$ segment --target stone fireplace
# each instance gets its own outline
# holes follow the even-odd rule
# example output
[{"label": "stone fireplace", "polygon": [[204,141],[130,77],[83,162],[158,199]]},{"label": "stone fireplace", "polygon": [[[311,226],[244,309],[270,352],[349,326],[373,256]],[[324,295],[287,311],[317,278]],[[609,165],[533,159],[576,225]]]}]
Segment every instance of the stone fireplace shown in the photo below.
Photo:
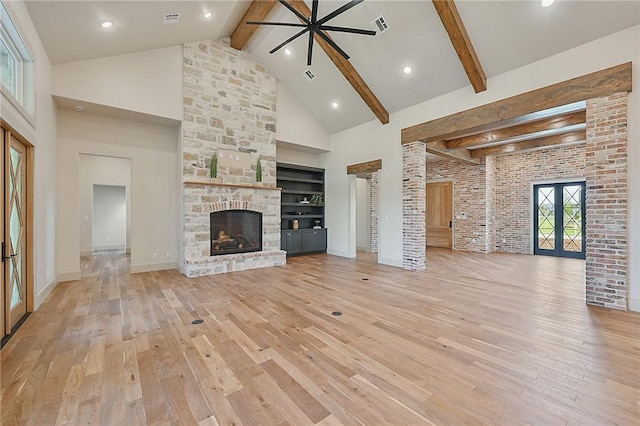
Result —
[{"label": "stone fireplace", "polygon": [[[229,39],[222,39],[184,44],[183,77],[184,115],[182,131],[183,223],[183,273],[190,277],[282,265],[286,263],[286,252],[280,250],[280,190],[276,186],[276,149],[275,128],[276,80],[248,53],[229,48]],[[213,156],[220,160],[212,173],[211,166]],[[262,173],[257,173],[258,162]]]}]

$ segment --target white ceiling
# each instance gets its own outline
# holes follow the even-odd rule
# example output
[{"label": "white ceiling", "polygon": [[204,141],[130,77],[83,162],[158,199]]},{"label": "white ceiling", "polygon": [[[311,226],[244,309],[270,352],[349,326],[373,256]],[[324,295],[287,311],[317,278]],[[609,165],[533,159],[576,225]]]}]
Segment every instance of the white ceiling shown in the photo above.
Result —
[{"label": "white ceiling", "polygon": [[[251,2],[247,1],[51,1],[27,1],[27,6],[51,61],[55,64],[169,46],[180,43],[229,36]],[[390,27],[388,31],[376,37],[339,33],[332,33],[333,38],[351,57],[351,62],[390,113],[463,87],[472,89],[431,2],[426,0],[412,1],[368,0],[330,21],[330,25],[343,25],[369,29],[372,20],[383,14]],[[640,23],[640,1],[558,1],[549,8],[542,8],[539,1],[455,1],[487,77],[494,76]],[[305,78],[307,37],[301,37],[290,45],[294,53],[289,58],[281,51],[271,55],[270,50],[297,32],[295,28],[261,27],[248,45],[247,50],[265,64],[270,71],[331,134],[374,119],[374,115],[318,46],[314,46],[312,71],[317,78],[310,82]],[[268,21],[298,22],[289,11],[278,4]],[[318,16],[324,16],[347,1],[320,0]],[[177,24],[162,25],[162,15],[174,12],[182,14]],[[98,22],[107,18],[115,23],[109,31],[101,29]],[[208,21],[201,18],[204,10],[214,11],[214,18]],[[404,65],[410,65],[415,71],[408,76],[402,73]],[[329,105],[334,101],[340,102],[336,111]]]}]

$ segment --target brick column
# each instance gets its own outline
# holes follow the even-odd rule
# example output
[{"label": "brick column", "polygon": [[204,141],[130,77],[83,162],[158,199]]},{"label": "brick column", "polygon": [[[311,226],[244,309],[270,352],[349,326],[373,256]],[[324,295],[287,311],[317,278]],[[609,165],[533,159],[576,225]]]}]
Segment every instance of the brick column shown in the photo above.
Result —
[{"label": "brick column", "polygon": [[371,173],[370,184],[370,248],[372,253],[378,253],[378,237],[379,215],[379,171]]},{"label": "brick column", "polygon": [[403,153],[403,186],[402,190],[403,204],[403,268],[410,270],[426,270],[426,210],[425,206],[426,198],[426,150],[425,143],[419,141],[402,145]]},{"label": "brick column", "polygon": [[619,93],[610,96],[588,100],[586,114],[586,290],[586,303],[623,310],[627,310],[627,243],[628,239],[627,220],[627,93]]}]

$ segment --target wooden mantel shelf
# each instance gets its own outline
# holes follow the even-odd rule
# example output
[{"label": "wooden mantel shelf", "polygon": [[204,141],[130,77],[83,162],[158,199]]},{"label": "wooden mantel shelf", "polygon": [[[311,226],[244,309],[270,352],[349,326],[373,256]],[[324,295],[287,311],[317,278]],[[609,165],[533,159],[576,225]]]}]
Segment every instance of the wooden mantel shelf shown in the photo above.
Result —
[{"label": "wooden mantel shelf", "polygon": [[266,190],[275,190],[279,191],[282,189],[279,187],[270,187],[258,185],[232,184],[210,181],[188,180],[183,182],[183,186],[217,186],[221,187],[244,188]]}]

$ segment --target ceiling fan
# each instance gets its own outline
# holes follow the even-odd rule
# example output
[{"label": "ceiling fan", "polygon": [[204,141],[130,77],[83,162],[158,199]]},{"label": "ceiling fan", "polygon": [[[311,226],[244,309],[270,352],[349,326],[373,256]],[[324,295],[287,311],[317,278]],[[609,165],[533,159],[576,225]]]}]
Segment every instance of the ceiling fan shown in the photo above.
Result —
[{"label": "ceiling fan", "polygon": [[312,57],[314,34],[317,34],[346,59],[350,59],[347,53],[336,44],[324,31],[333,31],[358,34],[373,36],[376,35],[376,31],[345,27],[325,25],[328,21],[345,12],[365,0],[353,0],[337,9],[320,19],[317,18],[318,4],[318,0],[313,0],[312,7],[311,17],[307,17],[302,14],[287,1],[283,0],[278,1],[297,16],[304,23],[257,22],[259,21],[247,21],[246,24],[255,25],[265,25],[295,27],[303,28],[302,30],[273,49],[269,53],[274,53],[289,43],[308,32],[309,32],[309,37],[307,57],[307,65],[310,66],[312,62]]}]

